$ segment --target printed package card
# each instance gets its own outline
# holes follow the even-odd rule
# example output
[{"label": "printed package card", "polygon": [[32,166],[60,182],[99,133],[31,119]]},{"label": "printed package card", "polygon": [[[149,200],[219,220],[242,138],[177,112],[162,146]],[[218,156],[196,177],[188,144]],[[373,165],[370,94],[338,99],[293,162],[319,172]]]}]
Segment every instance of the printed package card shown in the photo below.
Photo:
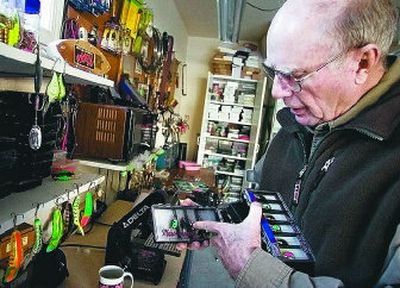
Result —
[{"label": "printed package card", "polygon": [[207,232],[203,230],[197,230],[192,227],[193,223],[199,221],[219,221],[219,217],[215,208],[209,207],[193,207],[181,206],[159,205],[153,205],[152,207],[153,229],[155,242],[180,242],[189,243],[195,241],[203,241],[210,238],[211,235]]}]

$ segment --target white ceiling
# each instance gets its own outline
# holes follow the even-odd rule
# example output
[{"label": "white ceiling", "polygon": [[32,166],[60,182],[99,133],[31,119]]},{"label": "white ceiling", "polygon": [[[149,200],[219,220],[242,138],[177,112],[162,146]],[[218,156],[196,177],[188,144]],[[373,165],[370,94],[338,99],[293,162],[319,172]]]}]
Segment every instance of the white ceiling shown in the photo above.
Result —
[{"label": "white ceiling", "polygon": [[[184,22],[189,36],[194,37],[218,38],[216,0],[174,0],[177,8]],[[269,23],[279,7],[286,1],[284,0],[247,0],[247,3],[243,17],[239,38],[239,40],[244,40],[257,42],[262,38],[265,33]],[[264,9],[272,9],[274,12],[266,12],[260,11],[250,6],[249,3]],[[395,0],[396,5],[400,8],[400,0]]]}]

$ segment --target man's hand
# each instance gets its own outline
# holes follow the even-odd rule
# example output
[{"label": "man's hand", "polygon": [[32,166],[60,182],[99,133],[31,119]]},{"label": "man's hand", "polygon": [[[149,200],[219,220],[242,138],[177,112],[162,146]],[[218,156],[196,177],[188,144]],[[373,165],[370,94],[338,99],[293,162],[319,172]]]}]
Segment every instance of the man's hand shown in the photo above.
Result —
[{"label": "man's hand", "polygon": [[[176,244],[176,248],[179,250],[183,250],[187,249],[192,250],[197,250],[207,248],[209,245],[209,241],[205,240],[207,241],[200,242],[202,243],[196,241],[189,244],[185,243],[178,243]],[[185,206],[200,206],[197,203],[188,198],[180,201],[180,205]]]},{"label": "man's hand", "polygon": [[201,229],[218,234],[211,239],[211,244],[217,248],[218,256],[228,271],[232,278],[236,279],[239,273],[246,263],[250,255],[256,248],[261,247],[261,236],[260,225],[262,209],[261,204],[257,203],[251,203],[249,214],[244,221],[238,224],[232,224],[209,221],[203,221],[195,222],[193,226],[197,229]]}]

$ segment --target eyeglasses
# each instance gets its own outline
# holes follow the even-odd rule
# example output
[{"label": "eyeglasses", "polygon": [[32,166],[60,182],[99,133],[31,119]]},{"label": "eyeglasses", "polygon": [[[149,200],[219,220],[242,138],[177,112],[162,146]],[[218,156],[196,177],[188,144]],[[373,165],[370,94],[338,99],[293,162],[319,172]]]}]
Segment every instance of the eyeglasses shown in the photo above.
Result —
[{"label": "eyeglasses", "polygon": [[268,77],[273,81],[276,75],[278,77],[285,82],[289,89],[290,88],[293,92],[297,93],[301,92],[302,88],[302,83],[307,79],[330,64],[331,63],[335,61],[345,54],[344,52],[341,52],[326,62],[320,65],[314,70],[298,78],[287,72],[277,70],[272,67],[268,66],[267,64],[263,63],[262,64],[264,71]]}]

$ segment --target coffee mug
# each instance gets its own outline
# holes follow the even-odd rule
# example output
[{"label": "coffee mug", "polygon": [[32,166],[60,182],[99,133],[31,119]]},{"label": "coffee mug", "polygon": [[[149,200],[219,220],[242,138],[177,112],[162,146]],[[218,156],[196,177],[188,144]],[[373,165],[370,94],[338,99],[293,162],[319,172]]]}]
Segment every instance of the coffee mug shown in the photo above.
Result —
[{"label": "coffee mug", "polygon": [[121,267],[114,265],[107,265],[102,267],[99,271],[99,288],[123,288],[124,286],[124,278],[128,276],[131,280],[131,284],[130,288],[133,288],[134,282],[134,280],[132,274],[128,272],[125,272]]}]

